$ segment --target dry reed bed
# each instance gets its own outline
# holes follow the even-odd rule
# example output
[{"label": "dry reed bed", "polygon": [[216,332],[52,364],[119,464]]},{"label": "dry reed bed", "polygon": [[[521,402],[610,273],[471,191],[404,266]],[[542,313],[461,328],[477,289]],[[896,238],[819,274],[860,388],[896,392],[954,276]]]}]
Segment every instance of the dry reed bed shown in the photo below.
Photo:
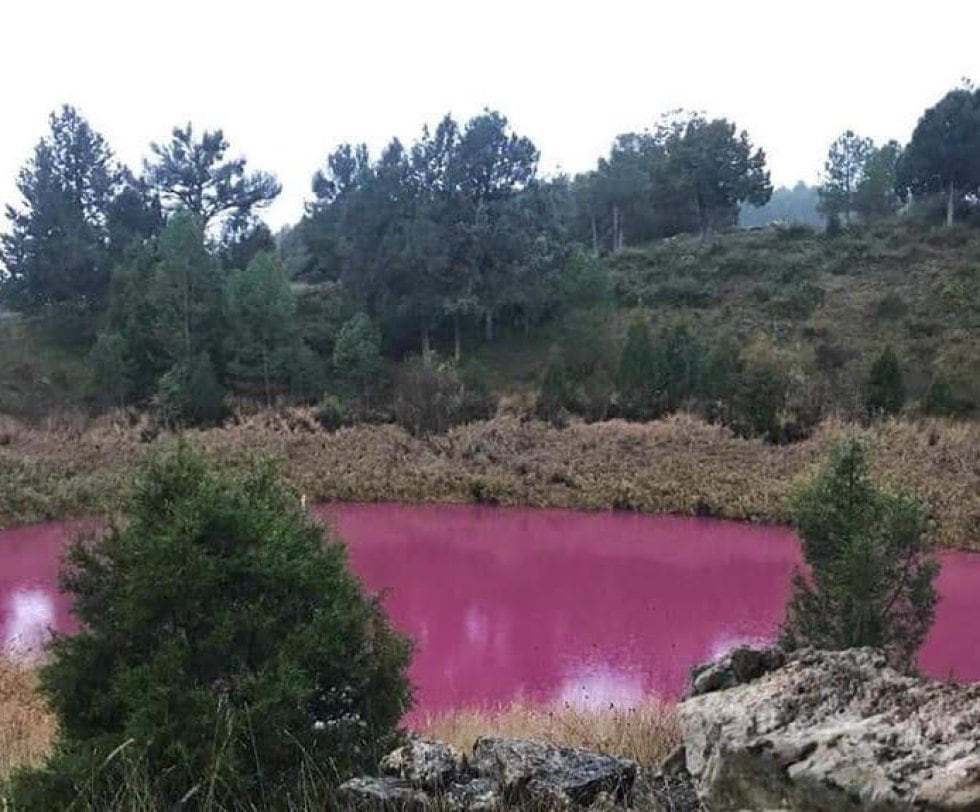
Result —
[{"label": "dry reed bed", "polygon": [[682,741],[675,707],[652,698],[628,707],[609,706],[585,709],[565,704],[543,706],[520,700],[495,710],[461,709],[433,715],[420,720],[413,726],[422,736],[447,742],[468,753],[479,736],[494,735],[541,740],[564,746],[579,747],[604,754],[625,757],[647,766],[659,765]]},{"label": "dry reed bed", "polygon": [[36,675],[32,668],[0,659],[0,781],[14,769],[39,763],[49,751],[56,729],[56,720],[38,693]]},{"label": "dry reed bed", "polygon": [[[699,514],[758,521],[785,521],[787,495],[795,482],[824,457],[836,441],[853,433],[871,440],[877,475],[888,483],[910,489],[928,501],[934,515],[933,538],[941,546],[980,549],[980,423],[937,420],[892,420],[868,428],[829,420],[804,442],[781,447],[735,437],[728,430],[683,414],[645,424],[612,421],[555,429],[541,422],[504,417],[459,427],[442,436],[416,440],[395,425],[358,426],[329,433],[319,428],[310,410],[296,409],[241,418],[221,428],[185,432],[187,441],[213,458],[235,465],[257,453],[278,459],[295,485],[312,500],[405,501],[484,501],[498,504]],[[113,508],[135,466],[150,448],[173,440],[142,441],[140,428],[120,419],[104,418],[84,427],[56,426],[40,429],[0,425],[0,526],[102,513]]]}]

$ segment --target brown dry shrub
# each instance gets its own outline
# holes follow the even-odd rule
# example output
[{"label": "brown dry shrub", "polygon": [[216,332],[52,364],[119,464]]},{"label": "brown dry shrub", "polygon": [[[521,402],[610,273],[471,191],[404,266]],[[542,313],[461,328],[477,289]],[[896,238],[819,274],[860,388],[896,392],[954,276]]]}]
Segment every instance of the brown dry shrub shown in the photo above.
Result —
[{"label": "brown dry shrub", "polygon": [[[243,415],[219,428],[186,431],[184,439],[213,459],[233,465],[259,453],[280,460],[291,481],[312,501],[466,502],[480,497],[491,483],[493,500],[501,504],[707,515],[754,521],[787,521],[786,496],[797,481],[813,469],[840,439],[856,434],[871,442],[874,474],[882,481],[909,489],[929,501],[933,516],[932,539],[941,546],[980,549],[980,422],[892,419],[867,427],[832,419],[820,424],[808,439],[785,447],[737,437],[728,430],[685,414],[643,424],[615,420],[590,424],[576,422],[563,429],[509,415],[459,426],[438,437],[416,438],[394,425],[359,425],[328,432],[318,426],[311,408]],[[144,430],[125,421],[96,421],[79,436],[22,427],[6,446],[0,446],[0,527],[47,518],[100,514],[112,508],[128,477],[151,445]],[[152,442],[174,442],[165,433]]]}]

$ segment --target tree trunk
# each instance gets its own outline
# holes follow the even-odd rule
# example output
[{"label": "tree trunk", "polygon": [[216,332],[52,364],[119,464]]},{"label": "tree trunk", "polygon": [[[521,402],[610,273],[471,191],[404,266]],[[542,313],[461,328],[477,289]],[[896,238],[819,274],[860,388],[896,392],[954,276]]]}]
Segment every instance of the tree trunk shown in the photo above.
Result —
[{"label": "tree trunk", "polygon": [[423,355],[427,355],[430,351],[430,339],[429,330],[427,325],[423,325],[422,330],[422,351]]},{"label": "tree trunk", "polygon": [[494,328],[493,315],[492,311],[488,309],[485,314],[485,337],[487,342],[492,342],[494,338]]},{"label": "tree trunk", "polygon": [[263,374],[267,408],[271,408],[271,393],[268,354],[267,348],[263,345]]},{"label": "tree trunk", "polygon": [[954,222],[954,201],[955,189],[953,181],[950,180],[948,192],[946,216],[946,226],[951,227]]},{"label": "tree trunk", "polygon": [[454,313],[453,321],[454,335],[454,358],[457,363],[461,360],[461,329],[459,312]]},{"label": "tree trunk", "polygon": [[596,216],[594,214],[591,219],[592,233],[593,254],[597,256],[599,255],[599,243]]},{"label": "tree trunk", "polygon": [[617,254],[618,250],[619,220],[619,211],[618,206],[614,205],[613,207],[612,228],[612,252]]}]

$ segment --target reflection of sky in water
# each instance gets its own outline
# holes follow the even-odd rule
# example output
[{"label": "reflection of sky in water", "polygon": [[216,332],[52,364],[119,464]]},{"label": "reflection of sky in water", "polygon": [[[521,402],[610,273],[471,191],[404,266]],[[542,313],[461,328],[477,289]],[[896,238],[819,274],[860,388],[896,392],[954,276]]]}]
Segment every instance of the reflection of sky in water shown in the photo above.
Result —
[{"label": "reflection of sky in water", "polygon": [[581,709],[593,709],[610,706],[625,707],[634,706],[640,702],[646,693],[642,677],[638,674],[616,669],[606,664],[597,664],[577,667],[563,677],[558,689],[556,700]]},{"label": "reflection of sky in water", "polygon": [[34,588],[14,590],[8,597],[6,612],[6,621],[4,625],[4,649],[8,652],[26,653],[41,648],[46,641],[50,629],[55,623],[55,609],[53,596],[45,590]]}]

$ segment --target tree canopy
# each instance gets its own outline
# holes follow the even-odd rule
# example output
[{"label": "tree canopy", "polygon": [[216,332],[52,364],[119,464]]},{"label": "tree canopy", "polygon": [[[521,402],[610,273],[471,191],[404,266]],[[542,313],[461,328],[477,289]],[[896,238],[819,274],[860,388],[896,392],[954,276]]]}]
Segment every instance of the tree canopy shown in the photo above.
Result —
[{"label": "tree canopy", "polygon": [[6,271],[0,278],[0,296],[12,306],[30,311],[53,307],[92,310],[104,303],[110,275],[109,233],[110,217],[122,177],[106,142],[73,107],[66,105],[49,118],[50,133],[39,141],[32,157],[21,170],[16,183],[23,202],[20,207],[7,207],[10,231],[2,236],[2,257]]},{"label": "tree canopy", "polygon": [[205,229],[213,222],[229,216],[244,220],[278,196],[282,187],[273,175],[261,171],[248,173],[245,158],[229,159],[225,157],[229,147],[222,130],[204,131],[199,139],[195,139],[192,125],[188,123],[185,127],[174,127],[169,143],[151,143],[153,158],[145,163],[146,181],[158,191],[171,210],[184,209],[196,215]]},{"label": "tree canopy", "polygon": [[898,177],[900,186],[909,189],[916,194],[945,193],[947,198],[947,224],[952,224],[957,196],[976,192],[980,186],[980,91],[968,86],[950,91],[934,106],[926,110],[918,122],[900,163]]}]

